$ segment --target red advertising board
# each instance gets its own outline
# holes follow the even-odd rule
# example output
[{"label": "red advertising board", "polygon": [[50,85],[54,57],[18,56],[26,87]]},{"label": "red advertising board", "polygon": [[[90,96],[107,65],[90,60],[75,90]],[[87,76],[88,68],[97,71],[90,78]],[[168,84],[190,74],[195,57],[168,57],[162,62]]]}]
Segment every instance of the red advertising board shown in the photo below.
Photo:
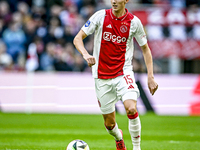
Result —
[{"label": "red advertising board", "polygon": [[[139,18],[143,24],[147,33],[149,45],[152,51],[153,58],[164,58],[174,56],[178,57],[182,59],[200,59],[200,9],[185,10],[170,8],[172,9],[154,8],[147,8],[149,9],[137,10],[133,11],[133,14]],[[163,31],[167,31],[167,34]]]}]

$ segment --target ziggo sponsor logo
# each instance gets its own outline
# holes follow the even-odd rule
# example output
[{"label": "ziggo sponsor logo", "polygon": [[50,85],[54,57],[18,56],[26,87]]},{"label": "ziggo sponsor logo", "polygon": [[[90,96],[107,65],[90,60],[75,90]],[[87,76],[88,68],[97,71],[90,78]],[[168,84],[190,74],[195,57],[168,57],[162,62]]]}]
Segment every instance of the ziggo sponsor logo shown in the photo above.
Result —
[{"label": "ziggo sponsor logo", "polygon": [[106,41],[110,41],[119,43],[124,42],[126,42],[126,38],[124,37],[113,35],[111,34],[113,33],[108,32],[104,32],[103,35],[103,39]]}]

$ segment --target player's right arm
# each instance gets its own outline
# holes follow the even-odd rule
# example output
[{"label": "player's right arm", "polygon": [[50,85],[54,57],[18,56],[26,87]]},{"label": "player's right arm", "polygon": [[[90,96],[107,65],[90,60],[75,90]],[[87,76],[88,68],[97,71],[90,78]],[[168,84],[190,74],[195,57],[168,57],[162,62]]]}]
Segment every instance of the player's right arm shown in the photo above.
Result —
[{"label": "player's right arm", "polygon": [[89,67],[93,66],[93,64],[94,66],[96,62],[94,57],[88,53],[88,52],[85,48],[84,46],[83,39],[85,39],[87,36],[83,30],[81,29],[77,35],[75,37],[73,41],[74,44],[77,50],[81,53],[83,57],[86,61],[87,62]]}]

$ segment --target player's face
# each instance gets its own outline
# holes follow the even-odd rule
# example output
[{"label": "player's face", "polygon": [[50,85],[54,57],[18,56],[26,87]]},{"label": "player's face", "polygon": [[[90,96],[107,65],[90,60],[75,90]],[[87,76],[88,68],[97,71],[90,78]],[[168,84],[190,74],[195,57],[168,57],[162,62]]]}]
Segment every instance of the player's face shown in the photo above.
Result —
[{"label": "player's face", "polygon": [[117,12],[125,9],[126,2],[127,4],[129,0],[110,0],[111,2],[112,7],[113,11]]}]

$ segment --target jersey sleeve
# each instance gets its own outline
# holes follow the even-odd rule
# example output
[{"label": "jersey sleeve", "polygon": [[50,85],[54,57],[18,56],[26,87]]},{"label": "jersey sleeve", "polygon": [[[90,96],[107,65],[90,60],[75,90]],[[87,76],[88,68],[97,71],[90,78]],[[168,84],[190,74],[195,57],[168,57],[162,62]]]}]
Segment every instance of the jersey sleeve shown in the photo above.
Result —
[{"label": "jersey sleeve", "polygon": [[105,12],[105,10],[102,10],[98,11],[89,18],[89,19],[81,29],[85,32],[86,35],[90,35],[90,34],[94,33],[95,29],[97,28],[99,23],[99,19],[101,16],[101,14]]},{"label": "jersey sleeve", "polygon": [[135,38],[139,45],[140,46],[142,46],[146,44],[147,42],[146,34],[144,30],[143,26],[140,20],[140,19],[135,16],[136,22],[136,26],[137,26],[135,34]]}]

